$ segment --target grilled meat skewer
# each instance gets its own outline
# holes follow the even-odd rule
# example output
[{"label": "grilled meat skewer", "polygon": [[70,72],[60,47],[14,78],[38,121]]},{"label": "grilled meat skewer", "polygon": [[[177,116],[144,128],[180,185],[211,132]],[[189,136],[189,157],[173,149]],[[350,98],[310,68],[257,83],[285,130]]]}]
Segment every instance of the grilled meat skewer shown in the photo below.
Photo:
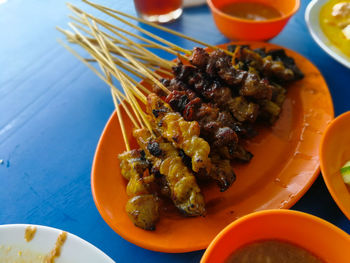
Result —
[{"label": "grilled meat skewer", "polygon": [[140,147],[144,150],[147,157],[149,156],[154,162],[159,164],[159,172],[165,177],[167,185],[170,191],[170,195],[176,207],[183,213],[188,216],[199,216],[205,214],[205,206],[204,199],[197,184],[195,176],[190,171],[183,163],[178,151],[171,143],[165,141],[160,137],[154,138],[147,129],[134,129],[133,134],[137,141]]},{"label": "grilled meat skewer", "polygon": [[157,198],[156,196],[152,194],[149,184],[154,183],[154,175],[145,176],[145,172],[148,168],[149,164],[144,157],[144,152],[138,149],[135,149],[119,154],[121,172],[124,178],[128,180],[127,189],[127,193],[130,198],[127,202],[126,207],[126,211],[129,217],[134,224],[139,227],[146,230],[154,230],[159,217],[159,210]]},{"label": "grilled meat skewer", "polygon": [[160,99],[155,93],[148,95],[147,111],[156,124],[155,127],[160,134],[169,141],[173,143],[174,146],[181,149],[191,158],[193,171],[197,172],[203,168],[209,173],[211,166],[209,157],[210,147],[208,143],[203,139],[199,137],[200,132],[200,128],[197,122],[193,121],[191,122],[185,121],[179,113],[173,111],[171,107]]}]

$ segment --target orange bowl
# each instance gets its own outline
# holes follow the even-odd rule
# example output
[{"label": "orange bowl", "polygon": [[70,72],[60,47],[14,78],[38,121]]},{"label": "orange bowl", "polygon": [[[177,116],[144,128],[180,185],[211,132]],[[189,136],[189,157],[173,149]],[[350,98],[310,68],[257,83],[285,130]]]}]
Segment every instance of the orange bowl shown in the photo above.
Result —
[{"label": "orange bowl", "polygon": [[[285,0],[281,1],[271,0],[206,0],[209,6],[213,15],[214,20],[220,32],[230,39],[241,40],[267,40],[277,35],[284,27],[292,15],[296,13],[300,5],[300,0]],[[237,2],[246,2],[261,3],[273,7],[283,15],[278,18],[261,21],[257,21],[238,18],[227,14],[221,11],[220,8],[230,3],[234,3]]]},{"label": "orange bowl", "polygon": [[243,217],[232,223],[219,233],[211,243],[205,252],[200,263],[205,263],[214,262],[219,263],[223,262],[237,249],[247,244],[260,240],[275,239],[288,242],[296,245],[305,249],[326,262],[349,263],[349,257],[347,253],[350,246],[350,236],[332,224],[317,217],[301,212],[282,209],[284,210],[267,210],[253,213]]},{"label": "orange bowl", "polygon": [[321,141],[320,152],[320,164],[323,177],[328,189],[338,206],[346,216],[350,220],[350,194],[349,190],[345,184],[340,173],[340,169],[346,162],[350,160],[350,111],[349,111],[339,116],[329,125],[324,134]]}]

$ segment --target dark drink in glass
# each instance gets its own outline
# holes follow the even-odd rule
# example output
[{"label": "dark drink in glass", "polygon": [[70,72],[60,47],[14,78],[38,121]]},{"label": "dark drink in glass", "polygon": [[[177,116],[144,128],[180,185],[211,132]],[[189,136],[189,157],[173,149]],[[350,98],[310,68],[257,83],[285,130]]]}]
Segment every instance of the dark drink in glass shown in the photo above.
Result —
[{"label": "dark drink in glass", "polygon": [[135,7],[137,12],[140,17],[148,21],[154,22],[165,23],[176,19],[181,16],[182,12],[182,0],[134,0]]}]

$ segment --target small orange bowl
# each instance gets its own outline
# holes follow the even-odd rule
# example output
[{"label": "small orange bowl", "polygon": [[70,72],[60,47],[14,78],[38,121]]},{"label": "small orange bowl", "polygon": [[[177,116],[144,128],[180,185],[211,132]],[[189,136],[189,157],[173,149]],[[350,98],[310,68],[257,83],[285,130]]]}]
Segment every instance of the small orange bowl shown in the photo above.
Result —
[{"label": "small orange bowl", "polygon": [[321,140],[320,153],[320,164],[323,177],[328,189],[338,206],[350,221],[350,192],[343,180],[340,171],[341,167],[348,161],[350,160],[350,111],[349,111],[335,118],[327,128]]},{"label": "small orange bowl", "polygon": [[332,224],[317,217],[301,212],[283,209],[281,210],[267,210],[250,214],[235,221],[222,230],[211,243],[205,252],[200,263],[209,263],[213,262],[220,263],[224,262],[234,251],[243,246],[257,241],[270,239],[279,240],[291,243],[305,249],[326,262],[349,263],[349,256],[347,252],[350,246],[350,236]]},{"label": "small orange bowl", "polygon": [[[230,39],[235,40],[267,40],[277,35],[284,27],[292,15],[294,15],[300,6],[300,0],[285,0],[281,1],[273,0],[206,0],[209,6],[213,15],[214,20],[220,32]],[[281,13],[281,17],[262,21],[257,21],[238,18],[225,13],[220,10],[223,6],[236,2],[244,2],[261,3],[273,7]]]}]

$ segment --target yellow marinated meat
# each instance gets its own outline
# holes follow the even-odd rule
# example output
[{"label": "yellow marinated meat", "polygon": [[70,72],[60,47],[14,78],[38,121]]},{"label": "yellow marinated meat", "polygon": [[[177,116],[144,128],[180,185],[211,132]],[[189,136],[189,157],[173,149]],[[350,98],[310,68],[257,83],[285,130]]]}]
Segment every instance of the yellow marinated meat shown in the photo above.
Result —
[{"label": "yellow marinated meat", "polygon": [[131,198],[127,201],[126,207],[126,211],[129,217],[135,225],[143,229],[148,230],[154,230],[157,222],[159,218],[159,211],[158,202],[156,202],[154,195],[150,194],[146,194],[142,195],[138,195]]},{"label": "yellow marinated meat", "polygon": [[121,173],[125,179],[130,180],[131,177],[137,174],[142,174],[146,169],[148,165],[146,161],[141,159],[141,150],[139,150],[133,149],[135,150],[126,151],[118,155],[118,160],[119,158],[120,162]]},{"label": "yellow marinated meat", "polygon": [[148,163],[142,157],[141,150],[132,150],[118,155],[120,162],[121,173],[125,179],[129,180],[126,190],[128,196],[130,197],[126,205],[126,211],[129,217],[134,224],[139,227],[146,230],[155,230],[155,225],[159,218],[159,209],[157,199],[149,190],[149,184],[154,181],[154,176],[150,175],[146,176],[145,171],[148,167]]},{"label": "yellow marinated meat", "polygon": [[245,48],[241,48],[239,54],[241,58],[247,61],[250,61],[250,70],[263,72],[266,76],[271,77],[275,77],[281,79],[285,81],[291,80],[295,77],[293,71],[285,66],[281,61],[277,61],[273,59],[271,55],[264,57],[261,56],[256,52],[252,50]]},{"label": "yellow marinated meat", "polygon": [[199,137],[200,129],[198,122],[194,121],[185,121],[179,113],[174,112],[169,105],[161,100],[157,95],[152,93],[148,97],[148,111],[152,118],[156,123],[155,127],[159,133],[176,147],[181,149],[191,158],[193,171],[197,172],[202,168],[206,169],[208,173],[211,167],[210,158],[209,160],[210,147],[208,143],[203,139]]},{"label": "yellow marinated meat", "polygon": [[160,137],[154,138],[147,129],[134,129],[133,134],[139,145],[145,152],[147,157],[153,155],[153,160],[159,161],[159,173],[165,176],[167,185],[170,190],[170,196],[177,208],[187,216],[197,216],[205,214],[205,206],[204,199],[197,184],[195,177],[187,167],[183,163],[181,158],[178,153],[178,150],[170,143],[166,142]]}]

